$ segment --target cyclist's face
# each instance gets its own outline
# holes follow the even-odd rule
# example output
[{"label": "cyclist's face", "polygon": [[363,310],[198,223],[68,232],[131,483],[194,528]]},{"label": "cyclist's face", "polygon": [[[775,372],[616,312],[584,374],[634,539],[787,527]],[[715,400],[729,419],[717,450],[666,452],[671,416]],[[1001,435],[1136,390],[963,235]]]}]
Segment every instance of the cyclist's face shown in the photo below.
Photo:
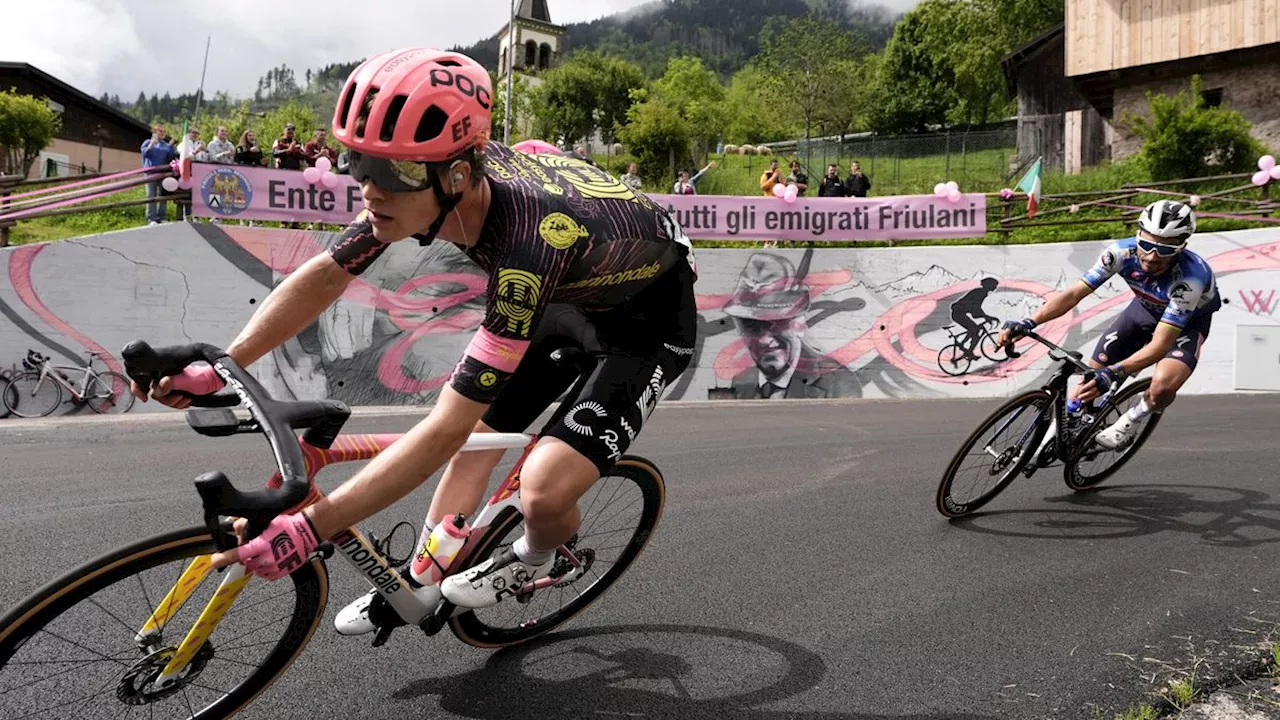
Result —
[{"label": "cyclist's face", "polygon": [[1144,273],[1152,275],[1158,275],[1168,270],[1180,252],[1171,255],[1162,254],[1155,249],[1149,251],[1143,248],[1144,244],[1156,243],[1167,247],[1171,244],[1142,230],[1138,231],[1138,255],[1141,268]]},{"label": "cyclist's face", "polygon": [[380,188],[367,178],[360,186],[365,207],[369,209],[375,238],[382,242],[395,242],[416,233],[425,232],[438,216],[439,206],[434,192],[429,189],[409,192],[389,192]]}]

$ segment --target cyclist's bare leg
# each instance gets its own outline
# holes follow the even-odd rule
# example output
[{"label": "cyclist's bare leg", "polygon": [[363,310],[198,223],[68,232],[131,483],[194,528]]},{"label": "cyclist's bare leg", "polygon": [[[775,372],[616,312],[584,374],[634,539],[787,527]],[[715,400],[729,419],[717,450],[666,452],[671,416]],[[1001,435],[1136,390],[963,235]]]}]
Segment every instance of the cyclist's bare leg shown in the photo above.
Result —
[{"label": "cyclist's bare leg", "polygon": [[[460,452],[454,455],[447,466],[440,482],[435,491],[428,515],[428,520],[433,526],[439,523],[445,516],[456,513],[464,513],[470,518],[477,511],[493,471],[503,458],[506,449]],[[480,420],[476,425],[473,432],[482,433],[496,431]]]},{"label": "cyclist's bare leg", "polygon": [[1165,358],[1157,362],[1151,385],[1144,394],[1144,398],[1150,408],[1154,411],[1161,411],[1174,402],[1177,393],[1190,377],[1192,373],[1192,369],[1184,363],[1175,359]]},{"label": "cyclist's bare leg", "polygon": [[521,496],[525,520],[527,542],[532,550],[543,552],[550,551],[569,540],[578,529],[580,521],[578,500],[600,477],[600,471],[593,462],[563,441],[554,437],[543,437],[526,460],[521,472]]}]

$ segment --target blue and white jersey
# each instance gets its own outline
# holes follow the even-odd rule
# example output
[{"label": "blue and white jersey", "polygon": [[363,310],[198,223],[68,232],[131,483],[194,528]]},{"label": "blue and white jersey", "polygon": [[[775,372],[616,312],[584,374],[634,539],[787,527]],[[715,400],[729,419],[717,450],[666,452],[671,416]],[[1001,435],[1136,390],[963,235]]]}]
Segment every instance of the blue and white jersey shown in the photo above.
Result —
[{"label": "blue and white jersey", "polygon": [[1162,275],[1147,275],[1141,268],[1136,236],[1113,243],[1104,250],[1096,264],[1083,275],[1082,281],[1092,289],[1097,291],[1112,275],[1120,274],[1133,291],[1138,301],[1155,319],[1183,330],[1192,318],[1207,315],[1217,311],[1221,305],[1213,271],[1204,259],[1189,250],[1183,250]]}]

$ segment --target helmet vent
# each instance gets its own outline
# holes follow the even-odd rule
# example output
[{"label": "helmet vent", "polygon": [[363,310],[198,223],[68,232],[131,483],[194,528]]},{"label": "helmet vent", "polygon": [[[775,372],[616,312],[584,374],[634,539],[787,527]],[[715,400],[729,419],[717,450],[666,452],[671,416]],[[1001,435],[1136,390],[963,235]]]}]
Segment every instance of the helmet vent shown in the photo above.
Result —
[{"label": "helmet vent", "polygon": [[343,100],[339,117],[339,127],[345,130],[348,125],[348,118],[354,98],[356,90],[356,85],[353,81],[348,89]]},{"label": "helmet vent", "polygon": [[418,125],[414,138],[414,142],[426,142],[436,138],[443,132],[448,120],[448,114],[433,104],[424,114]]},{"label": "helmet vent", "polygon": [[394,97],[389,105],[379,136],[380,140],[387,142],[392,140],[398,120],[409,96],[401,94]]},{"label": "helmet vent", "polygon": [[454,60],[448,59],[440,60],[435,63],[441,66],[456,67],[460,67],[462,64]]}]

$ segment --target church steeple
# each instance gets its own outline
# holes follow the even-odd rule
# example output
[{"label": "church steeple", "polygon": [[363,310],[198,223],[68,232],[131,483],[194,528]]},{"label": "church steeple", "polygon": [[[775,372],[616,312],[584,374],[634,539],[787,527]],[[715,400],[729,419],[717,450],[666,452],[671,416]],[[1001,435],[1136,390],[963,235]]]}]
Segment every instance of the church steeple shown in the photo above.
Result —
[{"label": "church steeple", "polygon": [[[505,24],[497,36],[499,43],[499,63],[497,74],[498,80],[504,80],[509,70],[513,69],[528,76],[532,84],[536,84],[536,74],[558,65],[561,54],[564,28],[552,22],[547,0],[519,0],[514,25]],[[507,56],[509,44],[513,49],[511,63]]]}]

